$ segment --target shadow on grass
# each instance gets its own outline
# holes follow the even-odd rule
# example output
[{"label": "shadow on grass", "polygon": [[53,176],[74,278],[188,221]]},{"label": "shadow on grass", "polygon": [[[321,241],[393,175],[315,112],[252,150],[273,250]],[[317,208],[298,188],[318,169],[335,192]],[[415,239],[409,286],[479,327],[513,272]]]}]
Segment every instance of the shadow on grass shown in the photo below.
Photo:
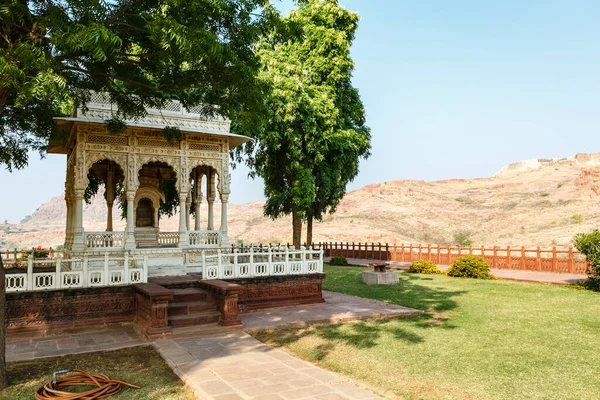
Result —
[{"label": "shadow on grass", "polygon": [[361,274],[362,270],[345,267],[327,267],[327,278],[324,283],[324,289],[365,298],[373,299],[427,311],[423,316],[407,319],[402,319],[400,323],[386,320],[319,326],[306,329],[288,329],[258,332],[256,336],[260,341],[285,346],[311,336],[324,340],[324,343],[317,345],[313,350],[315,359],[322,360],[333,350],[338,342],[360,349],[367,349],[377,346],[380,338],[384,335],[391,335],[396,339],[409,344],[418,344],[424,342],[424,337],[418,333],[423,329],[456,329],[448,314],[457,307],[456,297],[466,293],[466,291],[455,291],[421,285],[419,282],[435,280],[433,278],[405,273],[400,274],[400,283],[396,285],[367,286],[362,281]]}]

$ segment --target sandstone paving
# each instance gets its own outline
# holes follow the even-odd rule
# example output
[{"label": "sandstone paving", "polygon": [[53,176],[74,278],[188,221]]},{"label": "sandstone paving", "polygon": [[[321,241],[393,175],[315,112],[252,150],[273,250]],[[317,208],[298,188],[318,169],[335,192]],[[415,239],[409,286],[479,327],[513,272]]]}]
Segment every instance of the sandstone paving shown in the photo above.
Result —
[{"label": "sandstone paving", "polygon": [[321,323],[337,323],[356,320],[411,317],[419,315],[422,311],[374,300],[357,297],[333,292],[323,291],[323,296],[326,302],[321,304],[274,308],[241,314],[240,318],[246,331],[251,331],[269,328],[290,327],[298,327]]},{"label": "sandstone paving", "polygon": [[7,362],[19,361],[89,352],[116,350],[122,348],[133,347],[147,344],[147,341],[130,327],[124,327],[101,333],[90,332],[77,334],[67,334],[58,336],[25,338],[11,335],[7,336],[6,355]]},{"label": "sandstone paving", "polygon": [[[284,351],[265,345],[244,332],[237,332],[184,339],[166,339],[154,341],[154,345],[172,368],[191,389],[202,399],[208,400],[239,399],[277,399],[284,400],[307,399],[338,399],[342,400],[361,399],[367,400],[381,398],[368,389],[360,386],[350,380],[292,356]],[[182,357],[185,353],[190,354],[190,358]]]}]

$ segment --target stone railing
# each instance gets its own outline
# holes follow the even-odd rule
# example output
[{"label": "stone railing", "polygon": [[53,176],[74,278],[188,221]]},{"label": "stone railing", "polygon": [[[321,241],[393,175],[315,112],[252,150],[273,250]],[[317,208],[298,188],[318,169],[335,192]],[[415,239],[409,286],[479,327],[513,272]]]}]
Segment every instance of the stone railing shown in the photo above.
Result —
[{"label": "stone railing", "polygon": [[16,273],[6,270],[5,279],[7,292],[34,291],[75,288],[115,286],[146,282],[148,273],[146,256],[138,257],[129,257],[126,253],[121,257],[111,257],[107,252],[104,257],[95,259],[95,264],[87,257],[68,259],[59,258],[53,259],[28,259],[26,271]]},{"label": "stone railing", "polygon": [[230,253],[224,253],[218,249],[217,254],[207,255],[202,250],[202,263],[203,267],[202,274],[203,279],[225,279],[248,278],[268,276],[279,276],[323,273],[323,250],[302,249],[298,250],[286,248],[273,248],[269,247],[260,252],[256,252],[254,248],[250,248],[248,252],[238,252],[236,248]]},{"label": "stone railing", "polygon": [[158,232],[157,237],[159,245],[177,246],[179,243],[179,232]]},{"label": "stone railing", "polygon": [[195,247],[210,246],[212,247],[220,245],[221,239],[221,232],[217,231],[210,230],[212,231],[204,230],[206,231],[190,231],[188,234],[189,245]]},{"label": "stone railing", "polygon": [[124,232],[86,232],[84,237],[86,248],[118,249],[122,248],[124,244]]}]

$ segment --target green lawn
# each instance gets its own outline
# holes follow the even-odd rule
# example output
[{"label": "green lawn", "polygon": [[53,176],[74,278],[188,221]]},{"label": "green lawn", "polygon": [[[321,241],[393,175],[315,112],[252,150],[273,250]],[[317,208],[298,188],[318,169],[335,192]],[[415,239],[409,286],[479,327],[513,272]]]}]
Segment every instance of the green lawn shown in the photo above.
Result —
[{"label": "green lawn", "polygon": [[326,277],[324,289],[427,310],[427,314],[420,318],[375,321],[264,332],[256,336],[266,342],[283,347],[301,357],[371,385],[377,393],[389,398],[424,399],[600,399],[600,294],[550,285],[497,280],[469,280],[437,275],[420,275],[400,273],[400,284],[395,286],[365,286],[361,280],[361,268],[325,266]]},{"label": "green lawn", "polygon": [[[30,361],[9,363],[7,367],[10,387],[0,392],[0,399],[13,400],[33,399],[36,389],[51,380],[53,371],[68,369],[84,369],[91,373],[103,373],[112,378],[141,386],[139,390],[127,388],[113,398],[120,400],[142,399],[147,400],[191,400],[195,398],[191,392],[183,387],[182,383],[160,356],[153,347],[146,346],[107,352],[100,352],[41,359]],[[76,387],[71,391],[79,391],[92,389],[93,387]]]}]

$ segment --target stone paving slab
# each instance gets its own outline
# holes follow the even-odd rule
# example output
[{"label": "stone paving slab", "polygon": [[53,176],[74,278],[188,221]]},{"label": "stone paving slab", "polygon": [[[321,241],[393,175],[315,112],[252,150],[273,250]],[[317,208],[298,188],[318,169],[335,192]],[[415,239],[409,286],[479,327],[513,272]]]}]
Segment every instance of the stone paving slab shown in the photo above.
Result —
[{"label": "stone paving slab", "polygon": [[[587,279],[587,274],[581,274],[559,273],[534,271],[491,268],[491,273],[497,277],[503,279],[517,280],[521,281],[547,283],[563,285],[577,283]],[[370,263],[381,263],[381,260],[358,259],[348,258],[348,263],[355,266],[368,267]],[[388,263],[391,269],[402,270],[407,270],[411,262],[397,262],[392,261]],[[447,265],[438,265],[439,269],[445,271],[450,267]],[[325,262],[328,262],[330,258],[324,258]]]},{"label": "stone paving slab", "polygon": [[86,333],[34,338],[21,338],[17,336],[8,335],[6,345],[6,358],[7,362],[21,361],[42,358],[60,356],[90,352],[117,350],[122,348],[133,347],[147,344],[147,341],[130,327],[124,327],[108,331],[88,332]]},{"label": "stone paving slab", "polygon": [[304,361],[296,358],[281,350],[265,345],[244,332],[213,335],[187,339],[167,340],[157,340],[153,344],[179,377],[203,400],[267,400],[326,399],[351,400],[355,399],[368,400],[382,398],[365,388],[357,385],[349,380]]},{"label": "stone paving slab", "polygon": [[382,319],[415,317],[423,313],[423,311],[382,302],[333,292],[323,291],[325,303],[266,309],[240,314],[240,318],[243,324],[245,331],[250,332],[262,329],[285,327],[301,327],[316,324],[327,324],[370,319]]}]

